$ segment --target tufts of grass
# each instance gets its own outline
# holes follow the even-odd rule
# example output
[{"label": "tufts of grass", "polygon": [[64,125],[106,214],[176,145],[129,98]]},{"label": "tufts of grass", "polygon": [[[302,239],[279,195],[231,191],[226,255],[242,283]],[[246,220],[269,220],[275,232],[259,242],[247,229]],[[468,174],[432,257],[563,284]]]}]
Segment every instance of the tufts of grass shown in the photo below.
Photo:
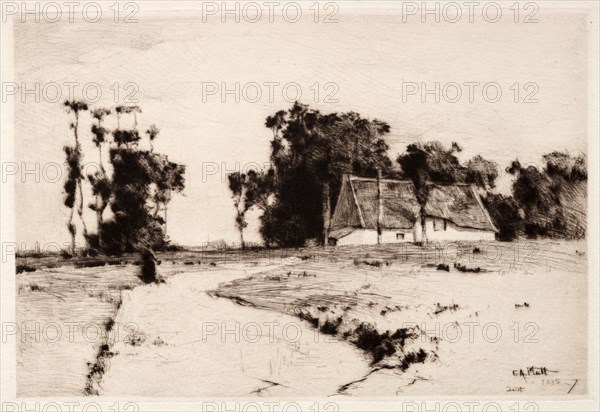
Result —
[{"label": "tufts of grass", "polygon": [[32,272],[36,271],[36,267],[31,266],[24,264],[20,264],[16,266],[16,273],[19,274],[25,272]]},{"label": "tufts of grass", "polygon": [[158,337],[151,343],[155,346],[160,347],[166,346],[167,344],[161,337]]},{"label": "tufts of grass", "polygon": [[107,332],[111,332],[113,329],[115,325],[115,322],[113,318],[108,318],[104,324],[104,327]]},{"label": "tufts of grass", "polygon": [[408,308],[407,306],[403,307],[397,305],[393,307],[391,307],[387,306],[383,309],[380,311],[380,315],[383,316],[387,315],[389,313],[395,312],[399,312],[403,310]]},{"label": "tufts of grass", "polygon": [[96,293],[92,290],[87,290],[87,293],[88,297],[93,298],[98,298],[98,300],[102,301],[104,300],[105,294],[104,290],[101,290]]},{"label": "tufts of grass", "polygon": [[141,346],[146,340],[147,339],[145,334],[141,332],[135,332],[130,335],[129,335],[124,339],[124,343],[135,347]]},{"label": "tufts of grass", "polygon": [[343,338],[351,342],[360,349],[368,353],[372,357],[371,367],[396,354],[402,359],[399,368],[405,370],[411,364],[425,361],[427,357],[427,353],[422,349],[416,352],[404,354],[404,349],[407,341],[417,339],[419,336],[414,328],[402,328],[398,329],[393,333],[386,331],[382,333],[378,332],[373,325],[366,323],[361,323],[356,328],[347,330],[342,335]]},{"label": "tufts of grass", "polygon": [[309,277],[317,277],[317,275],[315,274],[310,274],[305,271],[301,273],[294,273],[290,271],[285,275],[289,278],[290,277],[304,278]]},{"label": "tufts of grass", "polygon": [[33,283],[29,285],[29,287],[30,291],[35,292],[41,292],[45,291],[45,288],[35,283]]},{"label": "tufts of grass", "polygon": [[297,316],[301,319],[306,321],[312,326],[315,328],[319,328],[319,319],[313,316],[309,313],[305,311],[301,310],[297,312]]},{"label": "tufts of grass", "polygon": [[66,250],[62,250],[60,255],[61,255],[62,258],[66,260],[74,258],[73,257],[73,255],[67,251]]},{"label": "tufts of grass", "polygon": [[108,289],[121,291],[124,290],[131,290],[135,287],[134,286],[128,283],[126,284],[112,284],[108,286]]},{"label": "tufts of grass", "polygon": [[106,371],[107,365],[107,360],[117,355],[111,351],[108,344],[102,344],[99,348],[96,358],[96,362],[93,364],[90,362],[87,363],[89,371],[86,384],[83,390],[84,395],[89,396],[99,396],[99,392],[96,388]]},{"label": "tufts of grass", "polygon": [[480,267],[471,268],[467,267],[466,266],[459,263],[454,263],[454,268],[461,272],[474,273],[479,273],[483,271]]},{"label": "tufts of grass", "polygon": [[410,352],[404,356],[399,367],[402,371],[406,371],[412,364],[420,363],[424,363],[428,356],[426,352],[421,348],[416,352]]},{"label": "tufts of grass", "polygon": [[437,265],[437,270],[440,271],[444,271],[449,272],[450,270],[450,266],[447,264],[441,263]]},{"label": "tufts of grass", "polygon": [[407,339],[413,339],[417,337],[416,333],[411,329],[404,328],[398,330],[392,334],[388,331],[380,334],[371,324],[361,323],[353,332],[347,333],[344,336],[351,341],[359,348],[369,353],[372,358],[372,365],[379,363],[385,358],[395,354],[398,348],[403,348]]},{"label": "tufts of grass", "polygon": [[94,260],[79,261],[74,263],[75,268],[83,268],[96,267],[105,266],[107,261],[99,259],[96,259]]},{"label": "tufts of grass", "polygon": [[323,322],[319,329],[322,333],[329,335],[337,335],[338,331],[339,328],[343,321],[342,317],[338,317],[337,319],[332,320],[328,319]]},{"label": "tufts of grass", "polygon": [[380,268],[381,267],[385,264],[387,266],[388,266],[392,263],[390,261],[372,260],[362,260],[355,258],[353,261],[354,265],[357,266],[363,265]]},{"label": "tufts of grass", "polygon": [[459,305],[453,302],[451,305],[441,305],[440,303],[436,303],[436,309],[434,312],[435,316],[446,311],[454,312],[460,309],[461,309]]}]

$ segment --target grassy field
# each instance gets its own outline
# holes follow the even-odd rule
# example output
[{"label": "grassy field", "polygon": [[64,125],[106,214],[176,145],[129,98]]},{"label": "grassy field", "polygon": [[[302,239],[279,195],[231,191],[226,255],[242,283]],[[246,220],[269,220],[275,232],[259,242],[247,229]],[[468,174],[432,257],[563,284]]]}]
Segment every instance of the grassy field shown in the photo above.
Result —
[{"label": "grassy field", "polygon": [[[16,299],[16,320],[19,330],[17,336],[17,387],[19,396],[37,396],[82,395],[97,357],[101,354],[103,346],[108,338],[108,328],[113,322],[122,301],[121,293],[143,284],[138,278],[138,257],[133,255],[118,258],[94,257],[65,260],[57,256],[26,256],[17,258]],[[209,270],[234,259],[228,256],[232,252],[220,253],[179,252],[161,254],[160,273],[166,277],[192,270]],[[121,335],[126,336],[130,330],[120,330]]]},{"label": "grassy field", "polygon": [[[135,256],[110,264],[90,258],[66,264],[46,259],[30,258],[16,262],[28,269],[17,275],[17,322],[76,323],[75,339],[52,342],[29,335],[18,346],[18,387],[20,396],[71,394],[182,396],[354,395],[359,396],[432,395],[531,395],[574,396],[586,393],[587,325],[587,263],[585,242],[547,242],[386,246],[209,252],[198,250],[159,255],[159,271],[167,279],[163,285],[141,285],[136,276]],[[293,343],[277,329],[257,339],[207,339],[207,325],[294,324],[303,336]],[[99,325],[103,336],[93,341],[83,333],[87,324]],[[135,332],[118,330],[133,323]]]},{"label": "grassy field", "polygon": [[372,394],[439,395],[529,394],[538,395],[582,394],[586,392],[587,316],[587,285],[585,242],[543,242],[537,243],[474,245],[446,245],[445,249],[409,247],[401,254],[391,246],[380,248],[342,248],[313,262],[306,261],[282,270],[272,271],[222,284],[212,294],[258,308],[282,312],[299,317],[324,333],[332,335],[363,350],[372,368],[367,374],[340,388],[339,393],[367,396]]}]

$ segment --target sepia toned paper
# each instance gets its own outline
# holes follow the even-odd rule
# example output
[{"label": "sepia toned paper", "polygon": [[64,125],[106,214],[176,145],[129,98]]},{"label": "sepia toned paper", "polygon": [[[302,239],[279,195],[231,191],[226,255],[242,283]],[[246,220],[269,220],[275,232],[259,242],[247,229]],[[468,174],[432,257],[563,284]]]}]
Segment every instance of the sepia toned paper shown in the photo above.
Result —
[{"label": "sepia toned paper", "polygon": [[1,386],[3,411],[46,410],[203,410],[422,411],[429,410],[596,410],[598,403],[598,6],[596,2],[316,2],[214,2],[208,1],[2,2],[2,309]]}]

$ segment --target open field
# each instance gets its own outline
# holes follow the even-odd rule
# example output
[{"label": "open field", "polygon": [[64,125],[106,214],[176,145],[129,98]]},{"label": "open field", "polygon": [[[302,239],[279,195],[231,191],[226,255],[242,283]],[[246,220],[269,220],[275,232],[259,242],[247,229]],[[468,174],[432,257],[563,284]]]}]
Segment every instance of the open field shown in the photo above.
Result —
[{"label": "open field", "polygon": [[241,304],[293,314],[323,331],[364,350],[371,365],[369,373],[340,388],[339,393],[357,395],[471,395],[523,393],[534,395],[584,394],[586,388],[586,305],[587,301],[585,243],[543,243],[497,244],[503,249],[481,249],[473,254],[475,246],[465,245],[463,254],[456,254],[456,245],[439,254],[434,251],[424,255],[410,251],[406,258],[390,259],[392,247],[380,249],[348,248],[339,252],[356,258],[306,263],[284,270],[274,271],[220,285],[213,295],[232,298]]},{"label": "open field", "polygon": [[[16,320],[18,326],[17,379],[19,396],[81,395],[86,383],[86,376],[91,372],[88,362],[93,363],[107,337],[106,326],[112,322],[121,304],[121,292],[143,284],[137,277],[138,269],[136,256],[127,256],[120,258],[86,258],[66,260],[53,256],[39,257],[17,257],[17,267],[26,268],[17,274],[17,297]],[[171,254],[163,254],[164,263],[159,266],[162,275],[166,277],[200,266],[197,258],[193,263],[197,266],[191,265],[190,254],[181,253],[176,262]],[[204,262],[204,270],[211,270],[216,259]],[[128,329],[119,331],[124,335],[130,333]],[[123,329],[128,325],[118,325]]]},{"label": "open field", "polygon": [[42,396],[81,395],[89,369],[87,362],[93,361],[104,337],[107,323],[113,318],[120,304],[120,295],[122,290],[132,288],[142,283],[136,278],[133,266],[109,266],[108,267],[82,268],[67,267],[42,269],[17,275],[17,301],[16,320],[19,330],[17,344],[17,383],[19,396]]},{"label": "open field", "polygon": [[[586,393],[587,327],[587,270],[585,242],[543,242],[448,245],[360,247],[268,251],[182,252],[160,255],[159,271],[167,279],[164,285],[140,285],[134,264],[74,268],[45,263],[48,267],[17,274],[17,322],[58,323],[75,322],[73,338],[50,342],[51,332],[26,335],[19,343],[17,371],[20,396],[75,394],[171,396],[272,396],[349,395],[361,396],[430,395],[580,395]],[[90,339],[94,333],[86,324],[101,325],[100,338]],[[17,262],[35,268],[35,258]]]}]

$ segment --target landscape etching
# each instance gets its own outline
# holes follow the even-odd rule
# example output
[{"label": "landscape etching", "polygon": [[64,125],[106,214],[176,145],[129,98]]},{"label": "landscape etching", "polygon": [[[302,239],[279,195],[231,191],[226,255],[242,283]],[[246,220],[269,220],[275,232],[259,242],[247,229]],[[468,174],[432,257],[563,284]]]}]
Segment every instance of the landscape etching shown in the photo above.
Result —
[{"label": "landscape etching", "polygon": [[19,17],[19,9],[8,8],[14,67],[2,90],[14,108],[11,161],[3,159],[3,190],[14,194],[14,239],[3,234],[3,257],[14,271],[9,289],[3,265],[2,298],[10,297],[15,319],[3,318],[2,343],[14,342],[16,398],[149,399],[325,399],[319,410],[338,410],[338,402],[366,399],[472,398],[578,400],[596,391],[589,374],[592,305],[590,257],[597,253],[597,232],[588,219],[596,193],[597,153],[590,152],[588,89],[591,85],[588,8],[561,9],[530,2],[500,5],[503,17],[492,24],[486,7],[451,23],[444,1],[421,16],[421,3],[354,7],[350,2],[303,4],[297,21],[292,22],[291,6],[269,6],[273,15],[254,20],[247,2],[147,3],[134,8],[117,1],[121,14],[102,4],[102,18],[92,24],[86,17],[52,22]]}]

